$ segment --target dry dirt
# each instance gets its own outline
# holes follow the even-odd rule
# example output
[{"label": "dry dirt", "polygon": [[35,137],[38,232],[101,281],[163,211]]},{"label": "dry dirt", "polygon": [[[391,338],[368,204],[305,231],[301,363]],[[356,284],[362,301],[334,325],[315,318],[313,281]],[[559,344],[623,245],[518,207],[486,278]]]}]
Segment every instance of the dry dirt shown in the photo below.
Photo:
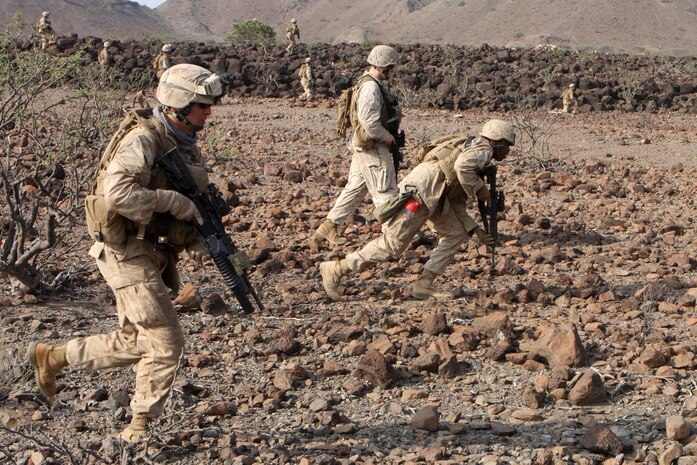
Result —
[{"label": "dry dirt", "polygon": [[[666,438],[665,419],[679,413],[697,430],[694,375],[697,334],[694,213],[697,123],[693,116],[605,113],[571,115],[541,113],[516,116],[538,133],[550,132],[549,152],[528,153],[530,138],[519,140],[520,150],[501,167],[500,186],[506,192],[508,208],[499,227],[501,238],[494,276],[490,275],[490,257],[475,241],[465,245],[437,284],[456,291],[458,298],[450,303],[410,299],[410,289],[435,240],[427,231],[398,260],[345,280],[344,299],[330,304],[322,291],[317,264],[355,249],[376,235],[380,227],[370,219],[370,205],[365,202],[344,234],[352,241],[345,249],[320,247],[310,239],[346,180],[349,160],[342,145],[333,139],[334,109],[325,101],[230,99],[216,110],[204,144],[212,163],[214,181],[232,186],[239,199],[227,226],[237,242],[259,265],[252,277],[268,309],[249,316],[239,315],[230,296],[226,313],[181,308],[180,318],[187,337],[186,354],[166,413],[149,442],[126,446],[114,438],[129,419],[128,398],[135,377],[130,367],[86,374],[68,369],[60,375],[60,405],[51,411],[26,380],[10,384],[8,397],[0,397],[0,463],[39,463],[42,455],[57,463],[287,463],[366,463],[609,464],[654,463],[673,443]],[[52,344],[116,328],[112,296],[85,252],[90,244],[86,236],[79,250],[64,250],[65,269],[78,272],[79,286],[63,295],[21,300],[6,295],[0,308],[0,342],[6,367],[20,367],[17,356],[30,341],[49,339]],[[494,114],[406,109],[404,125],[409,141],[407,160],[413,159],[417,142],[452,132],[477,129]],[[558,326],[573,323],[588,358],[587,366],[554,369],[543,356],[523,352],[520,346],[541,336],[544,325]],[[352,374],[367,346],[381,352],[396,370],[396,384],[384,389],[358,379]],[[591,406],[574,405],[568,398],[578,374],[590,371],[598,373],[608,398]],[[225,290],[214,268],[201,269],[186,258],[181,265],[183,280],[196,286],[204,299]],[[418,371],[414,364],[428,352],[453,353],[461,363],[456,373]],[[415,412],[428,405],[437,405],[440,417],[436,433],[414,428],[409,423]],[[422,324],[435,313],[445,315],[449,327],[434,334]],[[582,436],[607,424],[616,437],[601,441]],[[491,350],[508,340],[511,354],[494,361]],[[682,440],[686,455],[697,455],[693,436]]]}]

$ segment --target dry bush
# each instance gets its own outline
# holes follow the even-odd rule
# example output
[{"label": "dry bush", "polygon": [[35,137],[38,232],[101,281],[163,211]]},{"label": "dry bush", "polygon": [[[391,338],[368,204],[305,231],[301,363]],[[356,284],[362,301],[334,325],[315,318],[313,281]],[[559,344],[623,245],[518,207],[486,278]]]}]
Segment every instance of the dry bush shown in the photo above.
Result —
[{"label": "dry bush", "polygon": [[82,200],[101,152],[114,128],[119,122],[123,97],[129,90],[128,81],[140,84],[138,76],[125,77],[102,71],[95,65],[86,66],[81,53],[65,57],[52,57],[37,49],[23,50],[16,45],[24,27],[16,22],[0,34],[0,209],[3,219],[0,225],[0,277],[8,278],[17,292],[39,292],[64,284],[75,270],[66,270],[55,248],[75,247],[83,235],[83,211]]},{"label": "dry bush", "polygon": [[4,402],[7,398],[12,389],[24,384],[28,381],[32,380],[33,372],[31,366],[26,362],[23,350],[11,347],[3,349],[0,353],[0,403]]},{"label": "dry bush", "polygon": [[546,114],[540,114],[536,113],[531,110],[516,111],[513,115],[513,122],[520,139],[516,141],[517,150],[521,153],[531,157],[536,160],[543,169],[548,169],[552,156],[549,143],[558,130],[558,120]]}]

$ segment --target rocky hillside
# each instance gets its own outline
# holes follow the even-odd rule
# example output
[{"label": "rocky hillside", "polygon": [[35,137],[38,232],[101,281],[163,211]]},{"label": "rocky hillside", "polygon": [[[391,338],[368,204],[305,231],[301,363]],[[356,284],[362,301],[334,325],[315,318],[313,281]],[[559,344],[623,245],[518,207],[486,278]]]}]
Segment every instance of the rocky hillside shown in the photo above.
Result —
[{"label": "rocky hillside", "polygon": [[126,0],[0,0],[0,24],[8,24],[17,12],[21,15],[22,21],[35,25],[43,10],[51,11],[50,19],[56,33],[62,34],[76,33],[80,36],[93,36],[105,39],[122,38],[143,38],[148,36],[169,37],[175,36],[165,18],[154,10]]},{"label": "rocky hillside", "polygon": [[697,54],[697,30],[693,27],[697,16],[697,7],[693,0],[617,0],[610,2],[602,0],[528,0],[524,2],[516,0],[384,0],[376,7],[373,0],[356,0],[352,2],[337,0],[278,0],[272,9],[254,0],[168,0],[156,10],[174,22],[186,21],[190,24],[205,24],[213,34],[223,38],[228,33],[232,22],[252,18],[259,18],[275,27],[280,37],[284,36],[285,26],[292,17],[298,18],[302,40],[310,42],[348,42],[383,41],[395,43],[426,43],[472,45],[478,46],[484,43],[501,46],[534,46],[538,44],[551,43],[579,48],[603,49],[633,53]]},{"label": "rocky hillside", "polygon": [[[491,111],[507,111],[518,108],[555,109],[560,107],[560,93],[570,83],[575,82],[582,112],[611,110],[656,112],[666,110],[697,114],[697,58],[649,57],[570,51],[559,49],[510,49],[485,46],[477,48],[450,46],[398,45],[403,62],[391,87],[404,106],[455,109],[481,108]],[[173,55],[174,63],[195,63],[231,75],[229,93],[234,96],[248,96],[288,98],[302,93],[296,71],[308,53],[314,58],[314,70],[318,95],[333,97],[352,84],[365,65],[364,60],[371,47],[367,45],[315,46],[310,49],[300,48],[297,53],[288,54],[281,45],[266,51],[250,47],[219,47],[187,43],[177,43]],[[117,43],[110,49],[116,65],[126,70],[148,68],[158,45],[146,47],[137,42]],[[79,49],[84,41],[64,38],[48,53],[69,53]],[[93,47],[91,57],[96,60],[97,48]]]},{"label": "rocky hillside", "polygon": [[510,0],[382,0],[378,9],[372,0],[346,2],[335,0],[276,0],[272,8],[265,2],[250,0],[168,0],[155,10],[124,0],[0,0],[0,24],[7,24],[16,12],[20,12],[26,21],[35,22],[42,10],[50,9],[55,29],[63,34],[75,33],[105,38],[136,38],[154,36],[167,41],[175,37],[209,42],[222,41],[234,22],[256,17],[274,27],[280,40],[284,39],[287,22],[294,17],[298,19],[302,41],[330,43],[353,42],[428,43],[479,46],[484,43],[498,46],[529,47],[544,44],[641,54],[697,55],[697,29],[693,27],[697,16],[697,4],[692,0],[617,0],[610,2],[599,0],[529,0],[525,2]]}]

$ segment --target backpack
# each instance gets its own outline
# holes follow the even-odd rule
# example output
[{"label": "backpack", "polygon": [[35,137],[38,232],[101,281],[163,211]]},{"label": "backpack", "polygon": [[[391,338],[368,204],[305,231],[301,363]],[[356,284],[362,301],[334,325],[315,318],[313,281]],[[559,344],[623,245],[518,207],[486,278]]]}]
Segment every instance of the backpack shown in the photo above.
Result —
[{"label": "backpack", "polygon": [[159,133],[155,127],[148,119],[153,113],[152,109],[129,110],[112,137],[100,161],[99,167],[95,174],[95,180],[91,190],[85,199],[86,222],[90,236],[96,241],[120,244],[125,242],[130,220],[107,208],[99,185],[102,180],[102,175],[116,152],[117,146],[126,135],[137,126],[142,126],[151,134],[157,145],[163,153],[174,144],[167,140],[165,135]]},{"label": "backpack", "polygon": [[346,136],[346,131],[352,127],[352,119],[356,118],[355,116],[352,118],[352,113],[355,113],[355,105],[353,104],[354,96],[360,86],[368,79],[375,79],[368,75],[363,75],[355,85],[342,91],[339,98],[337,106],[337,120],[336,133],[340,139],[344,139]]},{"label": "backpack", "polygon": [[417,155],[417,162],[420,163],[425,161],[440,160],[450,155],[452,151],[464,143],[465,143],[467,148],[475,137],[464,132],[454,134],[445,136],[431,141],[420,149]]}]

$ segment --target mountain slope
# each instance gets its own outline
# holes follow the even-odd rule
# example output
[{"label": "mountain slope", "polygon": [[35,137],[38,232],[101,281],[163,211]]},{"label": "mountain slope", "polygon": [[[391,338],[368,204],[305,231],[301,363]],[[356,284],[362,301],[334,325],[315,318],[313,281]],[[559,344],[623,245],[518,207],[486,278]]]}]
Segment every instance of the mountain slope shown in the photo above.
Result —
[{"label": "mountain slope", "polygon": [[43,10],[51,11],[50,19],[57,34],[62,35],[74,32],[82,36],[94,36],[106,39],[116,39],[135,38],[148,36],[173,37],[179,34],[173,32],[166,19],[156,11],[133,2],[122,0],[0,0],[0,24],[8,24],[16,13],[20,13],[23,21],[29,24],[35,24]]},{"label": "mountain slope", "polygon": [[348,42],[429,43],[468,45],[533,46],[545,43],[632,53],[662,53],[674,55],[697,55],[697,3],[693,0],[383,0],[355,0],[348,2],[341,0],[168,0],[154,10],[125,0],[0,0],[0,24],[8,24],[15,12],[21,12],[25,21],[35,23],[42,11],[48,9],[56,31],[61,35],[73,32],[105,38],[135,38],[153,36],[164,39],[176,38],[208,41],[223,40],[234,22],[257,18],[273,26],[280,41],[284,40],[286,25],[292,17],[297,18],[303,42]]},{"label": "mountain slope", "polygon": [[381,0],[377,9],[375,0],[356,0],[349,2],[337,0],[168,0],[156,10],[174,22],[186,21],[190,24],[206,24],[213,34],[222,38],[228,33],[233,22],[255,17],[273,26],[283,39],[286,24],[293,17],[297,17],[303,41],[314,42],[368,41],[393,42],[417,42],[468,45],[492,44],[514,46],[532,46],[542,43],[562,44],[580,48],[589,47],[634,53],[655,52],[674,54],[697,54],[697,7],[693,0],[504,0]]}]

